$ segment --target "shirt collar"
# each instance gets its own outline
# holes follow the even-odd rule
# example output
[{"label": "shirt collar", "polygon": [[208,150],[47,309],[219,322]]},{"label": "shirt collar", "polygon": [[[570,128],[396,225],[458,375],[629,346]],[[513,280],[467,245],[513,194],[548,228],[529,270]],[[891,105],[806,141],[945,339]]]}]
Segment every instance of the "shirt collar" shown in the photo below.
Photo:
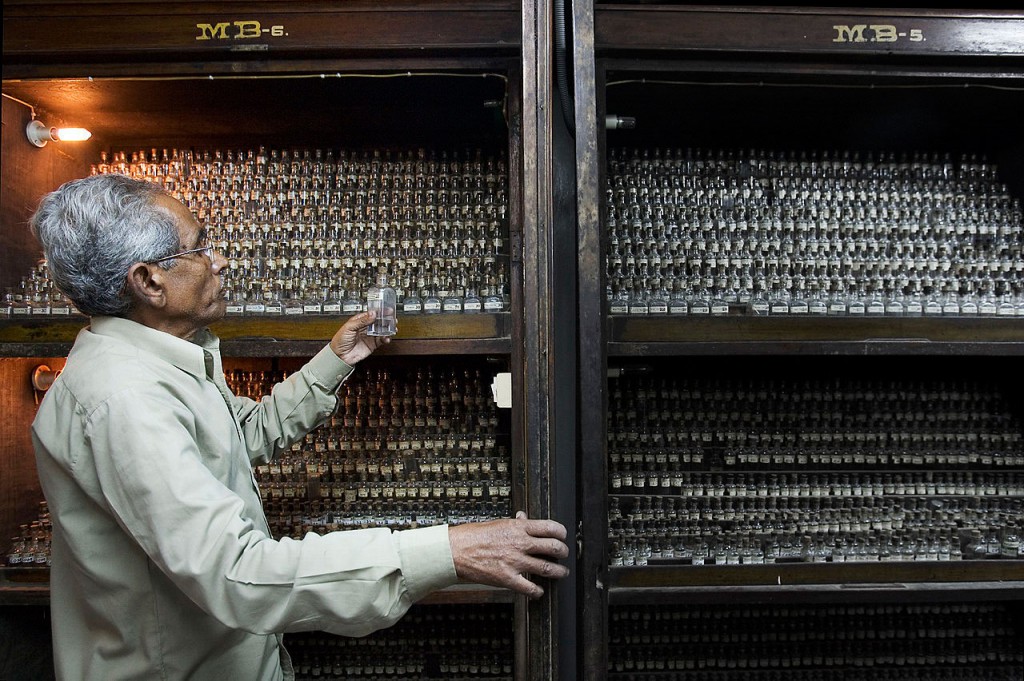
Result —
[{"label": "shirt collar", "polygon": [[206,328],[199,330],[191,340],[186,340],[124,318],[98,316],[91,319],[89,330],[95,334],[118,339],[140,350],[157,356],[186,372],[201,377],[208,377],[208,357],[219,355],[219,338]]}]

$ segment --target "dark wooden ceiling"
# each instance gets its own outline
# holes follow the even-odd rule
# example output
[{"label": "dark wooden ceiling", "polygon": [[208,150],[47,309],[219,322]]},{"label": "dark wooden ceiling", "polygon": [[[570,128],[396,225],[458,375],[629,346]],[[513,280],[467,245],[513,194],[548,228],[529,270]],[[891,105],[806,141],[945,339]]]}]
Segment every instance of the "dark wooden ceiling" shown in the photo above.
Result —
[{"label": "dark wooden ceiling", "polygon": [[477,144],[508,138],[502,111],[506,79],[497,75],[461,75],[335,76],[309,76],[196,79],[86,79],[5,81],[2,92],[33,107],[44,123],[89,127],[99,145],[118,146],[131,144],[189,146],[211,143],[227,146],[259,139],[266,144],[342,147],[355,145],[404,146],[411,144]]}]

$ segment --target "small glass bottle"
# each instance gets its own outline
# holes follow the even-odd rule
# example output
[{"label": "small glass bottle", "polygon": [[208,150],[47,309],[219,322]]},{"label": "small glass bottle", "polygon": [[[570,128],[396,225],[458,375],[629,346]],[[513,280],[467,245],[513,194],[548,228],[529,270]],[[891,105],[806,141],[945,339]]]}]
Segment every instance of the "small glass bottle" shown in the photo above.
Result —
[{"label": "small glass bottle", "polygon": [[5,289],[2,301],[0,301],[0,318],[8,318],[13,315],[14,303],[14,294],[12,288],[9,287]]},{"label": "small glass bottle", "polygon": [[327,293],[324,298],[322,306],[322,314],[332,316],[341,316],[341,297],[339,289],[337,287],[328,289]]},{"label": "small glass bottle", "polygon": [[612,296],[608,299],[609,307],[608,315],[625,315],[629,313],[629,293],[627,288],[621,284],[612,284]]},{"label": "small glass bottle", "polygon": [[827,315],[829,310],[828,304],[829,302],[827,293],[823,291],[817,283],[813,283],[807,298],[808,313],[812,315],[821,316]]},{"label": "small glass bottle", "polygon": [[847,298],[847,315],[857,317],[862,317],[866,314],[867,306],[867,294],[862,285],[858,284],[849,289],[849,294]]},{"label": "small glass bottle", "polygon": [[300,316],[304,314],[303,304],[299,292],[294,285],[290,285],[286,291],[282,301],[283,314],[286,316]]},{"label": "small glass bottle", "polygon": [[923,310],[924,316],[941,316],[943,313],[943,301],[941,293],[938,287],[931,286],[930,289],[925,291],[925,296]]},{"label": "small glass bottle", "polygon": [[322,314],[323,310],[322,300],[319,291],[310,285],[304,285],[300,297],[303,307],[303,314],[307,316],[318,316]]},{"label": "small glass bottle", "polygon": [[246,296],[244,291],[239,284],[234,284],[227,292],[225,296],[227,300],[225,314],[228,316],[239,316],[243,315]]},{"label": "small glass bottle", "polygon": [[32,292],[29,304],[29,314],[32,316],[49,316],[51,313],[51,308],[50,299],[43,280],[34,278],[31,286]]},{"label": "small glass bottle", "polygon": [[965,292],[961,295],[960,304],[960,315],[978,316],[979,312],[979,308],[978,299],[973,282],[967,282],[965,286]]},{"label": "small glass bottle", "polygon": [[348,315],[356,314],[362,311],[362,303],[359,296],[358,287],[347,281],[343,284],[345,294],[342,300],[342,315]]},{"label": "small glass bottle", "polygon": [[924,295],[920,288],[920,284],[915,284],[911,289],[910,293],[905,302],[905,308],[904,312],[906,316],[913,317],[921,317],[924,311]]},{"label": "small glass bottle", "polygon": [[630,315],[644,315],[649,314],[649,307],[647,301],[647,296],[646,292],[643,288],[641,283],[635,281],[630,294],[628,311]]},{"label": "small glass bottle", "polygon": [[374,336],[391,336],[397,333],[397,320],[396,316],[397,304],[397,295],[395,289],[389,285],[387,273],[380,272],[374,285],[370,286],[367,291],[367,310],[375,312],[377,316],[367,329],[367,335]]},{"label": "small glass bottle", "polygon": [[673,280],[672,289],[668,304],[668,313],[673,315],[680,314],[688,314],[688,304],[685,294],[685,288],[681,279],[677,278]]},{"label": "small glass bottle", "polygon": [[70,316],[73,307],[70,302],[62,292],[60,292],[52,282],[48,280],[47,285],[50,302],[49,301],[51,315],[59,317],[63,317]]},{"label": "small glass bottle", "polygon": [[948,281],[943,290],[942,303],[942,314],[948,316],[958,316],[960,313],[960,307],[959,296],[956,285]]},{"label": "small glass bottle", "polygon": [[788,292],[779,284],[774,284],[771,289],[768,300],[769,304],[769,313],[771,316],[786,315],[790,314],[790,297]]},{"label": "small glass bottle", "polygon": [[763,281],[758,281],[754,286],[753,291],[748,304],[750,314],[758,316],[765,316],[769,314],[770,310],[770,305],[766,293]]},{"label": "small glass bottle", "polygon": [[482,291],[483,311],[487,313],[497,313],[502,311],[503,307],[503,302],[501,297],[497,292],[497,288],[491,284],[493,283],[488,281],[487,285]]},{"label": "small glass bottle", "polygon": [[276,316],[284,314],[284,307],[273,283],[265,282],[262,288],[262,294],[264,306],[264,314],[268,316]]},{"label": "small glass bottle", "polygon": [[473,314],[482,312],[482,301],[477,293],[477,289],[474,283],[470,282],[466,287],[466,293],[463,304],[463,312]]},{"label": "small glass bottle", "polygon": [[243,315],[248,316],[261,316],[265,314],[266,305],[262,296],[262,289],[258,289],[256,282],[250,282],[248,294],[246,296],[243,307]]},{"label": "small glass bottle", "polygon": [[462,293],[456,283],[451,277],[447,277],[444,284],[443,296],[441,296],[442,304],[442,312],[447,313],[459,313],[463,312],[463,298]]},{"label": "small glass bottle", "polygon": [[794,282],[790,289],[789,314],[796,315],[805,315],[810,313],[810,307],[808,299],[806,295],[806,284],[803,277],[798,277]]},{"label": "small glass bottle", "polygon": [[846,316],[848,313],[848,302],[847,293],[844,285],[838,281],[830,283],[830,291],[828,301],[828,315],[833,316]]},{"label": "small glass bottle", "polygon": [[886,313],[886,309],[884,293],[879,286],[874,285],[870,285],[868,289],[868,293],[866,301],[866,307],[865,314],[872,316],[881,316]]},{"label": "small glass bottle", "polygon": [[424,314],[440,314],[442,311],[442,301],[437,292],[436,282],[432,281],[423,289],[422,300],[422,310]]},{"label": "small glass bottle", "polygon": [[656,315],[663,315],[668,314],[668,303],[669,297],[667,292],[663,286],[660,279],[655,279],[652,287],[652,291],[648,300],[648,304],[649,314]]},{"label": "small glass bottle", "polygon": [[886,291],[884,310],[885,316],[904,316],[906,313],[906,301],[902,290],[897,287],[893,287]]},{"label": "small glass bottle", "polygon": [[420,314],[423,310],[423,302],[419,294],[420,288],[417,281],[410,281],[410,283],[406,288],[406,293],[403,298],[402,303],[402,312],[407,315],[414,314]]}]

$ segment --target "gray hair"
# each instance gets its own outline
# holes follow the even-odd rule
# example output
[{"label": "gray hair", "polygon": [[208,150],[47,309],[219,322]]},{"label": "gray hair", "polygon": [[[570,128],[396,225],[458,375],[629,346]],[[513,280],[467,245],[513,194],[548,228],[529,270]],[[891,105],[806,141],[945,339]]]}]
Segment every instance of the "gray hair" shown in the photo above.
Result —
[{"label": "gray hair", "polygon": [[156,197],[167,194],[160,186],[118,174],[102,174],[68,182],[44,197],[30,221],[31,230],[43,247],[51,279],[83,314],[126,317],[132,308],[133,300],[125,285],[129,268],[136,262],[146,262],[174,252],[179,248],[179,234],[174,216],[156,202]]}]

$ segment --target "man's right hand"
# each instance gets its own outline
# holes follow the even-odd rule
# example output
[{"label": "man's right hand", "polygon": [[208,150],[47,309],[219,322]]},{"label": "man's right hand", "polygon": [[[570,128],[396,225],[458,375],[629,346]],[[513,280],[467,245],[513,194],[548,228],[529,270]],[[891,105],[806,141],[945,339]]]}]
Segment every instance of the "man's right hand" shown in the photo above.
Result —
[{"label": "man's right hand", "polygon": [[569,553],[565,540],[568,533],[563,525],[553,520],[531,520],[520,510],[514,519],[504,519],[449,527],[449,538],[457,574],[461,580],[475,583],[508,588],[532,598],[540,598],[544,592],[543,587],[527,579],[528,575],[551,579],[560,579],[569,575],[569,569],[555,561],[568,557]]}]

